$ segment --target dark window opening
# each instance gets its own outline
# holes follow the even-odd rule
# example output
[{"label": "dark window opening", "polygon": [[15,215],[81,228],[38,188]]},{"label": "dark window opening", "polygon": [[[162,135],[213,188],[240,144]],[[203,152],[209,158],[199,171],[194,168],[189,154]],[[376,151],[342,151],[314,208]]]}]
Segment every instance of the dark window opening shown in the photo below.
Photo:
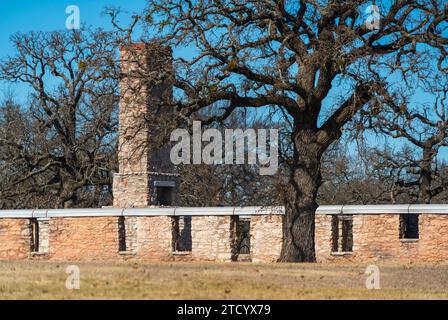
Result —
[{"label": "dark window opening", "polygon": [[119,250],[120,252],[124,252],[127,250],[126,241],[126,232],[125,217],[118,217],[118,227],[119,245]]},{"label": "dark window opening", "polygon": [[173,248],[173,252],[190,252],[192,249],[191,223],[192,218],[191,216],[177,216],[173,218],[172,226]]},{"label": "dark window opening", "polygon": [[155,187],[156,201],[156,205],[164,206],[168,206],[172,205],[173,201],[173,194],[174,188],[172,187],[157,186]]},{"label": "dark window opening", "polygon": [[343,253],[348,252],[353,252],[353,221],[352,216],[344,215],[345,216],[336,215],[332,215],[332,252],[339,252]]},{"label": "dark window opening", "polygon": [[37,219],[35,218],[31,219],[30,219],[31,239],[30,247],[31,251],[32,252],[36,253],[39,252],[39,224]]},{"label": "dark window opening", "polygon": [[234,217],[233,221],[235,230],[235,240],[233,246],[234,247],[232,261],[250,261],[251,248],[250,233],[251,222],[249,218]]},{"label": "dark window opening", "polygon": [[400,239],[418,239],[419,237],[419,215],[417,214],[403,214],[401,215],[400,216]]}]

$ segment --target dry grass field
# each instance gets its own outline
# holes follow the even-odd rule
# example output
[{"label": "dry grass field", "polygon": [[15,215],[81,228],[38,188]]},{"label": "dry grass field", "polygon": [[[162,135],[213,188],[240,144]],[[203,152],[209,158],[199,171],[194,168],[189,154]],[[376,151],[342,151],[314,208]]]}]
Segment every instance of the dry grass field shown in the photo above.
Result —
[{"label": "dry grass field", "polygon": [[[262,264],[240,263],[188,263],[184,262],[162,263],[98,263],[22,262],[2,261],[0,265],[0,298],[5,299],[448,299],[448,264],[405,264],[399,265],[379,264],[381,290],[368,290],[365,286],[366,276],[365,271],[367,265],[355,264],[336,265],[320,264]],[[77,264],[80,269],[80,290],[68,290],[65,285],[67,276],[66,269],[69,264]]]}]

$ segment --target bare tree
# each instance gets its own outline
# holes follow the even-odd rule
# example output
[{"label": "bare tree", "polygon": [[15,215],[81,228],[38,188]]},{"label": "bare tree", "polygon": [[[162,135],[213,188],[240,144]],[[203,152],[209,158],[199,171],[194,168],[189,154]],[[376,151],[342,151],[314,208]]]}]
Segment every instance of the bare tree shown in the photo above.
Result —
[{"label": "bare tree", "polygon": [[45,173],[41,176],[37,175],[27,181],[19,182],[14,181],[13,176],[23,176],[30,172],[30,167],[26,161],[17,161],[17,159],[25,157],[29,159],[33,157],[43,148],[41,137],[35,132],[29,117],[22,109],[19,105],[15,104],[9,96],[2,104],[0,108],[0,196],[0,207],[4,209],[8,208],[27,207],[38,207],[41,205],[55,204],[56,198],[52,194],[43,190],[40,192],[25,192],[24,188],[28,190],[32,189],[32,184],[38,183],[39,179],[46,180]]},{"label": "bare tree", "polygon": [[[322,171],[323,183],[320,189],[318,198],[319,204],[343,205],[346,204],[377,204],[390,203],[395,182],[388,167],[383,166],[382,157],[373,150],[362,144],[358,145],[351,144],[350,148],[346,147],[350,144],[350,137],[346,136],[341,140],[331,146],[325,153],[322,159]],[[402,200],[406,202],[406,198]]]},{"label": "bare tree", "polygon": [[[179,167],[179,171],[181,178],[181,205],[194,206],[266,206],[280,204],[282,187],[281,174],[281,170],[272,176],[263,176],[259,174],[259,166],[246,164],[242,165],[232,165],[223,163],[218,165],[210,165],[204,164],[191,166],[189,165],[183,165]],[[242,110],[238,110],[231,114],[225,121],[208,126],[221,131],[224,137],[224,129],[259,129],[277,127],[281,124],[273,122],[268,116],[257,117]],[[208,118],[212,115],[208,112],[214,110],[206,110],[201,113],[199,120]]]},{"label": "bare tree", "polygon": [[394,152],[391,148],[379,149],[375,152],[382,157],[382,166],[388,168],[395,180],[393,193],[395,197],[403,193],[414,194],[413,202],[429,204],[432,199],[448,189],[448,180],[441,170],[444,165],[438,157],[442,148],[448,147],[448,79],[446,75],[427,78],[430,93],[435,97],[434,102],[430,105],[419,102],[411,103],[409,98],[403,94],[390,96],[386,95],[379,101],[375,102],[371,110],[380,110],[369,116],[363,127],[372,129],[376,132],[398,140],[404,141],[404,145]]},{"label": "bare tree", "polygon": [[[189,48],[188,53],[176,59],[175,104],[180,115],[187,119],[205,107],[216,105],[220,113],[210,118],[207,122],[222,121],[238,108],[271,108],[293,125],[290,138],[293,148],[289,163],[289,188],[285,196],[286,216],[284,222],[284,241],[280,261],[315,261],[314,240],[314,217],[317,206],[316,196],[322,181],[320,161],[323,153],[341,134],[341,129],[377,92],[382,91],[393,78],[371,70],[393,66],[384,62],[392,60],[402,63],[401,68],[408,68],[422,52],[421,42],[440,52],[440,65],[444,65],[448,41],[444,28],[448,13],[446,2],[425,0],[415,1],[394,0],[380,6],[381,22],[378,28],[372,28],[363,15],[369,2],[364,0],[343,1],[321,0],[225,0],[186,1],[182,0],[155,0],[149,2],[147,10],[140,16],[147,24],[147,40],[178,48]],[[324,99],[336,93],[341,97],[339,104],[325,108]],[[132,31],[132,28],[119,28],[129,42]],[[117,12],[112,10],[111,15],[116,23]]]},{"label": "bare tree", "polygon": [[[85,205],[96,206],[101,205],[105,193],[109,194],[111,190],[111,172],[115,167],[115,132],[117,124],[117,80],[116,47],[113,34],[98,30],[86,30],[78,31],[35,32],[27,34],[15,34],[11,38],[17,52],[12,56],[0,62],[0,80],[26,84],[30,90],[28,105],[21,107],[22,112],[15,116],[4,117],[0,133],[0,147],[3,151],[1,166],[4,181],[1,193],[2,198],[17,198],[19,194],[26,195],[51,194],[51,207],[68,207]],[[15,203],[14,206],[23,206],[27,203]],[[35,206],[48,205],[46,201]],[[11,129],[17,130],[12,134]]]}]

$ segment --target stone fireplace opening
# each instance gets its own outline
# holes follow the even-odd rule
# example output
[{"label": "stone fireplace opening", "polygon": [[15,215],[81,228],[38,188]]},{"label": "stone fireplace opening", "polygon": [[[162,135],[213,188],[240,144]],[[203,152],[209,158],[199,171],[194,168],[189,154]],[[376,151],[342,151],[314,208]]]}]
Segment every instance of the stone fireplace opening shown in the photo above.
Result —
[{"label": "stone fireplace opening", "polygon": [[170,180],[164,181],[154,181],[154,188],[153,199],[152,204],[159,206],[171,206],[175,205],[176,181]]},{"label": "stone fireplace opening", "polygon": [[156,201],[156,205],[163,206],[171,206],[173,203],[173,201],[174,187],[161,186],[157,186],[155,187]]}]

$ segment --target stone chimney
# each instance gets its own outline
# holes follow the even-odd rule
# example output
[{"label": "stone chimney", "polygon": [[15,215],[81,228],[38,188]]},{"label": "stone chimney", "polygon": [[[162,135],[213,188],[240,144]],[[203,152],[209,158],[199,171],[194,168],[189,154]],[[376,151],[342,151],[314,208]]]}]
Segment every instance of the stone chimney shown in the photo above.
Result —
[{"label": "stone chimney", "polygon": [[171,48],[151,43],[149,44],[138,43],[122,47],[120,51],[121,69],[119,119],[119,140],[118,151],[119,173],[115,173],[113,183],[114,207],[122,208],[155,206],[159,205],[168,206],[176,204],[178,182],[179,178],[169,156],[170,149],[168,144],[162,140],[158,134],[166,123],[173,111],[172,102],[172,82],[173,76],[172,53]]}]

